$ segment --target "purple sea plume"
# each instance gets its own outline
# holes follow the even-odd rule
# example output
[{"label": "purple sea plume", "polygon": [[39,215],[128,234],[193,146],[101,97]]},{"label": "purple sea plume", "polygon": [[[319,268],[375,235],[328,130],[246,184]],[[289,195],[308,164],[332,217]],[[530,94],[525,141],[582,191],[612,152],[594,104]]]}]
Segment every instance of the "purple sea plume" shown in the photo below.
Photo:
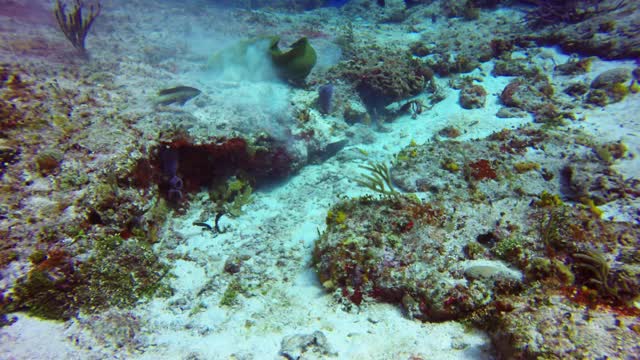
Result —
[{"label": "purple sea plume", "polygon": [[179,163],[178,151],[168,147],[160,149],[160,157],[162,165],[162,170],[165,177],[169,179],[168,184],[169,188],[167,194],[169,200],[177,202],[182,200],[183,194],[182,196],[183,181],[177,174]]},{"label": "purple sea plume", "polygon": [[330,83],[322,86],[318,89],[319,95],[318,103],[320,112],[324,115],[329,114],[332,110],[332,102],[334,90],[334,86]]}]

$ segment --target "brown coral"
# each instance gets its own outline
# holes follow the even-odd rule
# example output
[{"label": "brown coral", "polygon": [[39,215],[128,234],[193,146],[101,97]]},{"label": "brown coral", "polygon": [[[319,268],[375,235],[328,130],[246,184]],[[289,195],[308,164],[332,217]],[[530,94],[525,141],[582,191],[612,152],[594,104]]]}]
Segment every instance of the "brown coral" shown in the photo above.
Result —
[{"label": "brown coral", "polygon": [[433,72],[427,67],[401,53],[388,51],[374,53],[372,49],[369,54],[363,54],[339,65],[332,70],[332,77],[345,79],[352,83],[354,87],[368,106],[374,108],[381,108],[393,102],[417,95],[422,91],[433,76]]},{"label": "brown coral", "polygon": [[484,107],[486,100],[487,92],[482,86],[478,85],[464,86],[460,92],[459,99],[460,105],[465,109],[473,109],[480,108]]}]

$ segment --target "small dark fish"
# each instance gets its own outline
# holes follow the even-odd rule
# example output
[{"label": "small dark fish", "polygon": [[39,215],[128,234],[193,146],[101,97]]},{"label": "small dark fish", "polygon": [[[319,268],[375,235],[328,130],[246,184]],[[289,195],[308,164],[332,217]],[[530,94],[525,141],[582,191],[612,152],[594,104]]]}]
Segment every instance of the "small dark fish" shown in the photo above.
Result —
[{"label": "small dark fish", "polygon": [[199,226],[206,230],[210,231],[214,231],[214,228],[210,225],[204,222],[193,222],[194,227],[195,226]]},{"label": "small dark fish", "polygon": [[167,105],[171,104],[176,103],[182,106],[188,101],[201,93],[200,90],[192,87],[184,86],[178,86],[173,88],[163,89],[158,92],[158,97],[155,102],[161,105]]},{"label": "small dark fish", "polygon": [[402,105],[399,110],[400,113],[408,113],[411,115],[412,119],[416,119],[418,115],[422,113],[424,109],[424,106],[420,100],[412,100]]}]

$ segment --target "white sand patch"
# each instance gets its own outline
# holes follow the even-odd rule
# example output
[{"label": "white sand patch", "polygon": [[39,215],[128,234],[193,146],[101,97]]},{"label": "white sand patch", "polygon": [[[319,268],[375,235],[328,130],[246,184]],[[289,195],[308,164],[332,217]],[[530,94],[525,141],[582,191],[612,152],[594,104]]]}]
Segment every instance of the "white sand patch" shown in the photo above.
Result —
[{"label": "white sand patch", "polygon": [[82,358],[78,352],[68,340],[64,333],[65,327],[64,323],[33,318],[25,314],[11,314],[19,319],[12,326],[0,328],[0,359],[39,359],[43,360],[74,359]]},{"label": "white sand patch", "polygon": [[204,269],[193,262],[181,260],[177,260],[174,267],[173,273],[176,277],[171,286],[175,288],[179,287],[183,292],[195,295],[195,292],[203,286],[206,281],[206,273]]},{"label": "white sand patch", "polygon": [[640,94],[631,94],[621,102],[609,105],[605,109],[597,108],[584,111],[585,121],[579,123],[579,126],[584,128],[588,132],[595,135],[598,140],[602,142],[614,142],[621,141],[627,146],[628,150],[633,156],[627,157],[614,164],[614,168],[625,176],[625,178],[640,178],[640,118],[634,115],[640,113]]},{"label": "white sand patch", "polygon": [[199,328],[201,332],[193,331],[164,332],[155,338],[156,347],[149,349],[140,359],[170,358],[191,353],[209,359],[226,359],[241,355],[263,359],[276,359],[283,336],[301,333],[306,334],[319,330],[325,334],[331,347],[339,359],[382,359],[405,358],[411,355],[429,358],[449,359],[490,358],[486,353],[486,338],[476,332],[468,332],[457,323],[425,324],[404,318],[395,306],[383,304],[371,304],[358,311],[345,312],[335,305],[332,297],[324,292],[315,281],[315,274],[305,270],[292,284],[280,286],[271,290],[268,296],[250,299],[243,304],[242,311],[229,311],[224,316],[222,311],[210,309],[198,314],[198,319],[188,327]]}]

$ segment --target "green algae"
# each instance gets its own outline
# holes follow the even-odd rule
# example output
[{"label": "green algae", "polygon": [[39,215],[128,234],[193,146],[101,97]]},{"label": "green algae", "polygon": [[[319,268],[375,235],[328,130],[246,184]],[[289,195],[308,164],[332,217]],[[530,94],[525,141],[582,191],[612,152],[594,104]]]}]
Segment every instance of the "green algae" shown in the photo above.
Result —
[{"label": "green algae", "polygon": [[113,307],[129,308],[142,299],[155,295],[166,295],[172,290],[162,281],[168,273],[169,269],[168,265],[161,263],[148,244],[135,238],[124,239],[116,234],[102,237],[87,239],[89,256],[85,260],[81,260],[60,249],[51,250],[46,254],[38,249],[29,257],[34,266],[26,275],[17,281],[11,292],[12,302],[8,305],[9,312],[24,310],[31,315],[51,320],[66,320],[76,315],[81,311],[94,312]]}]

